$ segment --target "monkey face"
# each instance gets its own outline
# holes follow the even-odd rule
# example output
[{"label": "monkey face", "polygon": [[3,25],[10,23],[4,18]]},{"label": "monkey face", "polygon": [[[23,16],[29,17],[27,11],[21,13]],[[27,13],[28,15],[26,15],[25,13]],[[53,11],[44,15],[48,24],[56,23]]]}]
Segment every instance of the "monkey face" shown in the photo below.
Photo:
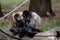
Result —
[{"label": "monkey face", "polygon": [[14,17],[15,20],[17,21],[21,20],[19,13],[18,15],[17,13]]},{"label": "monkey face", "polygon": [[13,18],[14,22],[20,22],[18,21],[23,20],[23,17],[21,12],[16,12],[18,13],[13,13]]},{"label": "monkey face", "polygon": [[25,21],[30,21],[30,15],[28,16],[23,16]]},{"label": "monkey face", "polygon": [[25,21],[30,21],[31,16],[31,12],[27,10],[25,10],[24,12],[23,10],[23,15],[21,16],[23,16]]}]

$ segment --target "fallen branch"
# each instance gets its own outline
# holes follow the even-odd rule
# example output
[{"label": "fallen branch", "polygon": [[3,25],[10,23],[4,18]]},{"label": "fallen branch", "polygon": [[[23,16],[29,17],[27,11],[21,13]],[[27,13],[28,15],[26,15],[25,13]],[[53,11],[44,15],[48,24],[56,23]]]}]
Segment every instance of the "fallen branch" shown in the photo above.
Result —
[{"label": "fallen branch", "polygon": [[26,1],[23,1],[20,5],[15,8],[10,12],[8,13],[4,16],[0,18],[0,20],[4,20],[3,19],[11,14],[19,8],[29,0],[24,0]]}]

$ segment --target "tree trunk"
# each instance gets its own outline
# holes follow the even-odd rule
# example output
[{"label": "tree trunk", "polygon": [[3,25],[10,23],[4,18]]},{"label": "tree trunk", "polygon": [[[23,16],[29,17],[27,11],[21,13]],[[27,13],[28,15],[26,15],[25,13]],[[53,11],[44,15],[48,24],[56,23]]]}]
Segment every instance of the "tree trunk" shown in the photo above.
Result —
[{"label": "tree trunk", "polygon": [[48,12],[53,16],[55,16],[54,12],[52,11],[51,4],[51,0],[30,0],[30,4],[29,9],[30,11],[34,11],[35,12],[39,14],[37,15],[40,15],[42,17],[47,17],[48,16],[47,13]]},{"label": "tree trunk", "polygon": [[1,7],[1,2],[0,4],[0,17],[3,17],[3,15]]}]

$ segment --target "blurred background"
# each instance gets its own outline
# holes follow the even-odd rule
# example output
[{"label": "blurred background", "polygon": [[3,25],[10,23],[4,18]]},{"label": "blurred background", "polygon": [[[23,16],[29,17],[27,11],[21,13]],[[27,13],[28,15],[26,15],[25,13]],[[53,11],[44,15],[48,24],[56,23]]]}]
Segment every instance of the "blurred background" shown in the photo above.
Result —
[{"label": "blurred background", "polygon": [[[41,28],[45,31],[58,27],[60,27],[60,0],[54,0],[50,1],[52,2],[52,8],[56,15],[55,19],[54,19],[52,23],[51,20],[46,20],[44,26],[43,24],[43,28]],[[1,9],[3,14],[4,15],[8,13],[20,4],[20,3],[24,1],[25,0],[0,0]],[[8,18],[5,18],[5,20],[0,21],[0,28],[6,28],[10,26],[10,20],[9,22],[10,18],[9,20],[10,17],[6,17]],[[28,9],[30,0],[21,7],[17,10],[14,12],[24,11],[22,10]]]}]

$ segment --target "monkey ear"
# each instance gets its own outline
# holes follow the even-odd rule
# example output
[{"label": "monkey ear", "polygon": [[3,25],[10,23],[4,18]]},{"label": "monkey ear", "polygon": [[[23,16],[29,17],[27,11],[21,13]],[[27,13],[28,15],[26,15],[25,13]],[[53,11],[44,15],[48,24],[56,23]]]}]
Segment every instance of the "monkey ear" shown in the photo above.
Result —
[{"label": "monkey ear", "polygon": [[15,23],[17,21],[15,20],[14,17],[16,15],[15,11],[12,15],[12,18]]}]

